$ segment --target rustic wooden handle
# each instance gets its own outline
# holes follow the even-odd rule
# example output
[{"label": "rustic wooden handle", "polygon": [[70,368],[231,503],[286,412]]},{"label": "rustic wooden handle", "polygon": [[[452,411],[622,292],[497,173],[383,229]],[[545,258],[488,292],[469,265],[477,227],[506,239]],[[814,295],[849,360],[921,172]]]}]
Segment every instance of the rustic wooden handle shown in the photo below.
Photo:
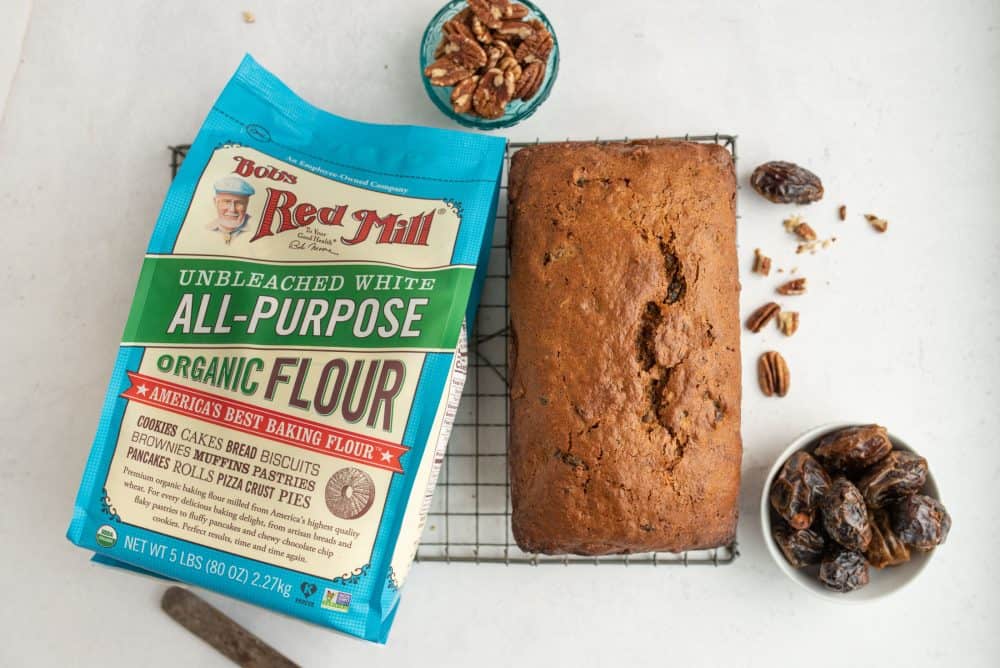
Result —
[{"label": "rustic wooden handle", "polygon": [[186,589],[172,585],[164,594],[161,601],[161,607],[170,617],[238,665],[247,668],[299,668],[297,664],[285,657],[217,609]]}]

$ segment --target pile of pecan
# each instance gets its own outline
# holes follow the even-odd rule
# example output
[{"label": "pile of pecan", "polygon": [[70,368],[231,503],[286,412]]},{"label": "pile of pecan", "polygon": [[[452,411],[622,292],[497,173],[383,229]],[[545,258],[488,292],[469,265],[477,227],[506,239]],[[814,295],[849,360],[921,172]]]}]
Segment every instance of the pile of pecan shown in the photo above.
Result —
[{"label": "pile of pecan", "polygon": [[467,0],[469,5],[442,26],[443,38],[434,54],[436,60],[425,68],[424,73],[434,86],[453,86],[451,101],[455,113],[473,113],[485,119],[500,119],[511,99],[529,100],[538,92],[545,78],[548,57],[554,45],[553,36],[539,19],[524,20],[530,11],[527,6],[507,0]]}]

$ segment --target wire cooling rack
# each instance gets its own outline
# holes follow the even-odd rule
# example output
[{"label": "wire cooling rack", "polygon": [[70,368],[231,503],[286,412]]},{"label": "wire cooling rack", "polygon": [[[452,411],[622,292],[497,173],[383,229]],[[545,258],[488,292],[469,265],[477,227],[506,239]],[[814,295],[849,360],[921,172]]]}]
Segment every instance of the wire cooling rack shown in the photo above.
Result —
[{"label": "wire cooling rack", "polygon": [[[521,551],[513,540],[510,523],[511,506],[507,460],[507,446],[509,438],[509,406],[507,363],[509,317],[507,287],[510,271],[507,249],[507,179],[510,157],[521,148],[541,142],[509,143],[505,156],[495,229],[481,302],[469,346],[468,377],[415,560],[430,562],[460,562],[481,564],[566,565],[574,564],[667,565],[724,565],[732,563],[739,555],[736,542],[718,548],[677,553],[661,552],[593,557],[540,555]],[[719,144],[728,149],[736,161],[736,136],[725,134],[673,136],[669,139]],[[189,145],[171,146],[171,168],[174,175],[186,155]],[[595,143],[628,142],[629,138],[617,139],[594,138]]]}]

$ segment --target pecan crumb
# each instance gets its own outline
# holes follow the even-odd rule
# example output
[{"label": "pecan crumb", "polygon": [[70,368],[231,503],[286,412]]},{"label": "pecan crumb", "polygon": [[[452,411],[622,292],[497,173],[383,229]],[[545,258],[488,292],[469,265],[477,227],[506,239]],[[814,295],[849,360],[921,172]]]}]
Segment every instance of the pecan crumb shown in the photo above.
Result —
[{"label": "pecan crumb", "polygon": [[754,273],[758,273],[765,276],[769,275],[771,267],[771,258],[762,254],[758,247],[754,252],[754,261],[752,270]]},{"label": "pecan crumb", "polygon": [[790,233],[794,233],[796,227],[805,221],[798,215],[793,215],[783,221],[783,224],[786,231]]},{"label": "pecan crumb", "polygon": [[813,241],[817,239],[817,236],[814,230],[806,223],[802,223],[795,228],[795,234],[805,241]]},{"label": "pecan crumb", "polygon": [[799,312],[782,311],[777,317],[777,323],[780,330],[784,335],[789,336],[793,335],[797,331],[799,324]]},{"label": "pecan crumb", "polygon": [[795,279],[791,280],[781,285],[776,289],[779,294],[786,295],[801,295],[806,293],[807,281],[805,277]]},{"label": "pecan crumb", "polygon": [[808,251],[811,254],[815,254],[818,249],[823,248],[827,248],[837,241],[837,237],[833,237],[823,240],[814,240],[797,245],[796,254],[801,254]]},{"label": "pecan crumb", "polygon": [[846,205],[841,205],[838,210],[838,215],[840,220],[845,222],[847,214],[847,210]]},{"label": "pecan crumb", "polygon": [[818,238],[813,228],[798,215],[794,215],[783,221],[784,226],[787,232],[794,234],[804,241],[813,241]]},{"label": "pecan crumb", "polygon": [[873,214],[865,214],[865,218],[877,232],[882,233],[886,232],[888,227],[888,221]]}]

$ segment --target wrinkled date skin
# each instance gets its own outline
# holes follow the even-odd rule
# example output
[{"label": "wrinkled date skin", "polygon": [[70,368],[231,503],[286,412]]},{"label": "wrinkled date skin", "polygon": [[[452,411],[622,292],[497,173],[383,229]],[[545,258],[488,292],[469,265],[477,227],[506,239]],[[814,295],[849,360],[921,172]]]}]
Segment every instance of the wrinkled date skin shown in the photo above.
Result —
[{"label": "wrinkled date skin", "polygon": [[881,509],[869,509],[869,522],[872,528],[872,538],[865,552],[865,556],[870,565],[880,569],[889,566],[897,565],[909,561],[911,555],[909,548],[896,534],[892,528],[891,516],[887,510]]},{"label": "wrinkled date skin", "polygon": [[893,449],[886,428],[878,425],[864,425],[839,430],[824,437],[812,454],[832,472],[856,473],[884,459]]},{"label": "wrinkled date skin", "polygon": [[847,549],[862,551],[867,548],[872,536],[872,531],[868,519],[867,507],[859,490],[845,477],[837,477],[832,483],[821,503],[823,526],[831,538]]},{"label": "wrinkled date skin", "polygon": [[823,560],[820,567],[819,578],[826,588],[836,592],[845,593],[861,588],[869,583],[869,570],[868,565],[863,555],[856,551],[840,549],[828,554]]},{"label": "wrinkled date skin", "polygon": [[796,568],[801,568],[813,564],[819,563],[823,557],[826,541],[821,533],[808,529],[796,530],[778,522],[773,528],[773,537],[790,565]]},{"label": "wrinkled date skin", "polygon": [[952,522],[949,514],[940,502],[926,495],[917,494],[905,498],[894,505],[892,509],[892,528],[901,540],[913,548],[922,551],[927,551],[945,542]]},{"label": "wrinkled date skin", "polygon": [[795,452],[786,462],[772,484],[770,499],[773,509],[795,529],[808,529],[813,522],[815,512],[830,485],[830,477],[810,454],[805,452]]},{"label": "wrinkled date skin", "polygon": [[788,203],[807,204],[820,200],[824,193],[821,181],[814,173],[793,163],[782,161],[771,161],[758,166],[752,174],[750,181],[753,188],[762,196],[774,203]]},{"label": "wrinkled date skin", "polygon": [[928,473],[927,461],[922,457],[905,451],[893,451],[887,457],[864,472],[857,485],[869,508],[882,508],[905,497],[919,492],[926,482]]}]

